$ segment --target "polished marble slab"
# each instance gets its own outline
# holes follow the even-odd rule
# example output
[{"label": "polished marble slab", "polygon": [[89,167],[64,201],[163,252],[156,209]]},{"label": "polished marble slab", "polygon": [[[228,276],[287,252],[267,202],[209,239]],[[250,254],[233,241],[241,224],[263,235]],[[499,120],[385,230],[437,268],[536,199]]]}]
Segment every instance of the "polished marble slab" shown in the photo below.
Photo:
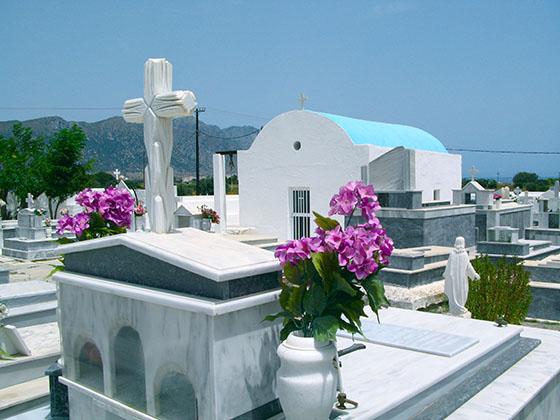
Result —
[{"label": "polished marble slab", "polygon": [[187,228],[166,235],[144,232],[131,233],[76,243],[61,247],[61,251],[65,256],[65,264],[68,271],[166,290],[225,300],[279,288],[281,265],[271,252],[195,229]]},{"label": "polished marble slab", "polygon": [[[365,320],[362,324],[362,330],[367,340],[359,334],[355,334],[353,338],[359,341],[368,341],[372,343],[447,357],[452,357],[479,342],[477,338],[468,336],[445,333],[424,329],[413,328],[383,323],[379,324],[376,320]],[[344,337],[352,338],[352,334],[342,331],[338,335]]]}]

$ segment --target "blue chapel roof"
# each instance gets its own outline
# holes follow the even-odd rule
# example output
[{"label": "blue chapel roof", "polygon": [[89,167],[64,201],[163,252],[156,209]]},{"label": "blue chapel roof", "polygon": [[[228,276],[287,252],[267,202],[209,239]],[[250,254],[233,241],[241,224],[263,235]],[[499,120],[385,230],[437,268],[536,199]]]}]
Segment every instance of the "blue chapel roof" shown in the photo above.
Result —
[{"label": "blue chapel roof", "polygon": [[356,145],[369,144],[377,146],[394,148],[393,147],[402,146],[406,148],[444,153],[448,153],[446,149],[438,139],[425,131],[414,127],[402,125],[385,123],[356,119],[342,116],[319,112],[314,112],[330,119],[344,129],[349,136]]}]

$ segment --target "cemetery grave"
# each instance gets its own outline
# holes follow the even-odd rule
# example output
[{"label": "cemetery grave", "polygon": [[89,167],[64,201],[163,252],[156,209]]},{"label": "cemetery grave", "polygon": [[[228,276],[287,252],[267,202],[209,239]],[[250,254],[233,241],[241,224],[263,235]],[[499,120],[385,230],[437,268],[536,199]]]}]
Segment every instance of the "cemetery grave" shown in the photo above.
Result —
[{"label": "cemetery grave", "polygon": [[[31,195],[29,193],[27,200],[28,207],[19,211],[17,215],[17,225],[14,231],[3,237],[3,241],[2,254],[8,256],[23,260],[30,260],[51,259],[56,255],[55,250],[58,246],[56,239],[52,238],[50,226],[46,226],[44,222],[46,218],[45,207],[34,207],[35,204]],[[46,198],[43,193],[41,199],[43,203],[38,203],[42,206]]]}]

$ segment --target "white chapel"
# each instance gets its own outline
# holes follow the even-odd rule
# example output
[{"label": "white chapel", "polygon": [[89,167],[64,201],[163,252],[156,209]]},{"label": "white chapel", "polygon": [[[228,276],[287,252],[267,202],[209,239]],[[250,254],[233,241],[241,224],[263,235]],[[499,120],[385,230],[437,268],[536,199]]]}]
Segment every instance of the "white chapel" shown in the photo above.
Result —
[{"label": "white chapel", "polygon": [[316,211],[326,216],[330,199],[339,187],[350,181],[362,180],[373,185],[377,191],[422,191],[422,200],[452,201],[453,195],[452,190],[461,188],[461,156],[449,153],[438,139],[423,130],[408,126],[368,121],[305,110],[285,112],[266,124],[254,141],[250,149],[238,153],[240,225],[254,226],[259,234],[276,236],[280,241],[311,235],[314,229],[312,211]]}]

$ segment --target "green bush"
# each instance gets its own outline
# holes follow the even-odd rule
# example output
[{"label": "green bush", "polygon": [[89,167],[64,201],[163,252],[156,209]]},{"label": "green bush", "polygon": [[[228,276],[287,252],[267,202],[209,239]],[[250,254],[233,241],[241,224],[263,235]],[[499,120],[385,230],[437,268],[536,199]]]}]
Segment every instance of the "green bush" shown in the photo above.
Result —
[{"label": "green bush", "polygon": [[512,260],[508,262],[504,256],[496,263],[492,263],[487,254],[473,259],[472,266],[482,279],[478,280],[469,280],[469,294],[466,307],[472,314],[472,318],[493,321],[500,317],[512,324],[520,324],[525,318],[529,310],[529,306],[532,300],[531,291],[529,284],[529,272],[525,271],[522,262],[517,259]]}]

